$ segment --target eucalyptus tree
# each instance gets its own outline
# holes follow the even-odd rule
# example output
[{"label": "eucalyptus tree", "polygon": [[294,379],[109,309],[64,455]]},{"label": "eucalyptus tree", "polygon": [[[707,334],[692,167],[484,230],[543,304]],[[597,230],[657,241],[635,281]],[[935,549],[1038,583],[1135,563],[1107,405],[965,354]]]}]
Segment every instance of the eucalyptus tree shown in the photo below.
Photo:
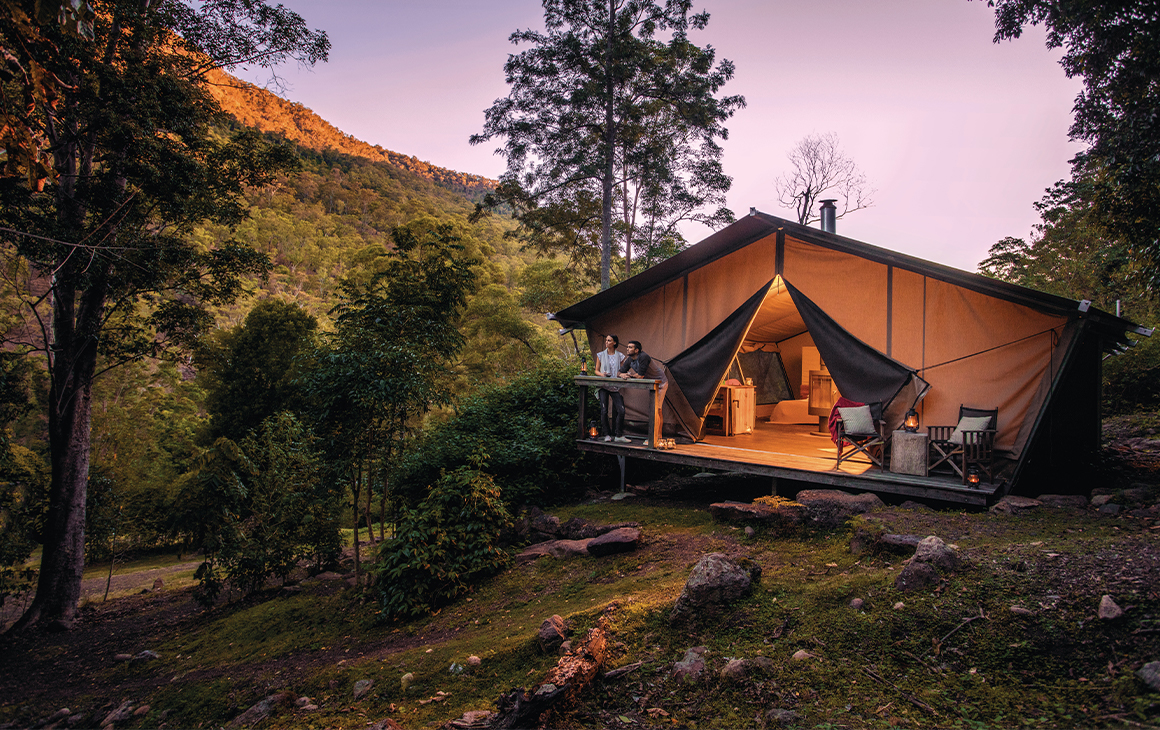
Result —
[{"label": "eucalyptus tree", "polygon": [[512,33],[510,41],[531,47],[509,57],[504,69],[511,92],[485,112],[484,131],[469,138],[473,145],[499,138],[506,140],[497,152],[506,158],[507,168],[496,191],[485,199],[479,210],[507,206],[514,211],[530,247],[563,252],[583,263],[589,246],[598,245],[601,288],[609,288],[614,233],[619,234],[629,268],[634,247],[676,235],[676,224],[687,219],[714,225],[732,220],[732,214],[723,206],[708,214],[700,208],[721,204],[732,181],[721,172],[719,141],[728,137],[724,122],[745,103],[742,96],[716,96],[735,71],[727,59],[715,64],[715,49],[690,43],[687,32],[705,28],[709,14],[690,15],[691,0],[669,0],[662,5],[652,0],[543,0],[545,32],[525,30]]},{"label": "eucalyptus tree", "polygon": [[830,195],[838,202],[836,219],[873,205],[872,197],[875,192],[856,163],[841,150],[837,135],[831,132],[822,134],[810,134],[798,141],[786,155],[793,168],[774,179],[779,204],[794,210],[798,223],[805,225],[820,219],[820,212],[814,205]]},{"label": "eucalyptus tree", "polygon": [[[186,234],[205,220],[234,225],[245,215],[244,186],[263,184],[293,163],[289,149],[268,146],[257,133],[243,131],[225,139],[216,129],[225,118],[204,87],[208,71],[242,65],[269,67],[289,58],[310,64],[325,58],[330,44],[324,34],[310,31],[298,15],[260,0],[92,0],[91,39],[35,17],[0,16],[0,47],[15,50],[2,83],[3,119],[17,119],[17,128],[46,141],[43,169],[30,177],[23,168],[5,169],[0,180],[0,248],[7,259],[25,261],[32,275],[22,303],[33,326],[15,345],[44,355],[50,377],[48,415],[52,477],[36,597],[14,628],[41,623],[70,627],[80,593],[89,456],[92,382],[99,369],[150,356],[189,342],[211,322],[203,305],[229,302],[239,293],[244,276],[266,272],[267,258],[233,241],[212,249],[198,245]],[[34,36],[25,32],[30,22],[37,28]]]}]

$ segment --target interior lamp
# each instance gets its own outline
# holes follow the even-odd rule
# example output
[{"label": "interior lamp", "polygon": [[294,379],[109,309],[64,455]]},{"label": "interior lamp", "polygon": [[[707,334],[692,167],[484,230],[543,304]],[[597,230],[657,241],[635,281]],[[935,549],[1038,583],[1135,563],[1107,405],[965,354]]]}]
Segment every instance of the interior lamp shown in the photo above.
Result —
[{"label": "interior lamp", "polygon": [[970,466],[967,471],[966,478],[967,484],[971,487],[979,487],[981,480],[979,470],[977,466]]},{"label": "interior lamp", "polygon": [[912,408],[906,413],[902,428],[909,433],[913,433],[917,432],[919,425],[919,418],[917,412]]}]

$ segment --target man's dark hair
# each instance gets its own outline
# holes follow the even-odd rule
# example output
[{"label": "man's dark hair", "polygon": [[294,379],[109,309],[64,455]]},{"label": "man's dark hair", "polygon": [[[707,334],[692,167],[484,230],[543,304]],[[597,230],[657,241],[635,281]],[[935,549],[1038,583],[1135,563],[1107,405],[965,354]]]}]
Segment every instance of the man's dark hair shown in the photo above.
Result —
[{"label": "man's dark hair", "polygon": [[633,345],[635,349],[639,352],[644,352],[640,342],[635,340],[630,340],[629,344]]}]

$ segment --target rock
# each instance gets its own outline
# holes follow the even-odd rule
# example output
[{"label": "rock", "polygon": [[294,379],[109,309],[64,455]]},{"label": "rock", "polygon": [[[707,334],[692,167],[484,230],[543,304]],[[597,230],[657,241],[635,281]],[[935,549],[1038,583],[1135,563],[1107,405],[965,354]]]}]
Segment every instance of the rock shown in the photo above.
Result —
[{"label": "rock", "polygon": [[561,538],[573,540],[590,539],[599,536],[602,532],[599,527],[579,517],[573,517],[558,527],[558,533]]},{"label": "rock", "polygon": [[1094,494],[1089,504],[1093,507],[1100,507],[1109,503],[1114,495],[1112,494]]},{"label": "rock", "polygon": [[1151,497],[1151,490],[1147,486],[1141,485],[1135,485],[1120,492],[1123,498],[1136,504],[1141,504],[1150,501]]},{"label": "rock", "polygon": [[363,679],[355,682],[353,689],[353,698],[356,702],[361,699],[370,691],[374,684],[374,680],[368,679]]},{"label": "rock", "polygon": [[849,604],[850,608],[856,611],[861,610],[864,605],[864,601],[860,598],[853,598]]},{"label": "rock", "polygon": [[627,552],[635,550],[640,540],[641,534],[640,529],[625,527],[613,530],[590,540],[587,545],[588,554],[598,557]]},{"label": "rock", "polygon": [[637,496],[630,492],[621,492],[612,495],[610,499],[614,501],[620,501],[631,498]]},{"label": "rock", "polygon": [[767,525],[784,527],[802,524],[806,518],[806,508],[799,504],[784,504],[777,507],[760,503],[748,503],[732,501],[727,501],[710,504],[710,512],[714,519],[720,522],[754,522]]},{"label": "rock", "polygon": [[102,728],[113,723],[122,722],[129,719],[133,716],[133,703],[126,698],[118,707],[110,712],[99,724]]},{"label": "rock", "polygon": [[1034,612],[1025,608],[1018,606],[1013,605],[1009,607],[1010,612],[1016,615],[1025,616],[1030,616],[1034,615]]},{"label": "rock", "polygon": [[1042,503],[1034,499],[1011,495],[1002,498],[991,507],[989,511],[995,513],[1000,513],[1012,515],[1019,515],[1030,511],[1042,506]]},{"label": "rock", "polygon": [[1100,506],[1097,510],[1099,514],[1113,516],[1118,515],[1123,509],[1122,505],[1111,503]]},{"label": "rock", "polygon": [[894,604],[892,608],[894,609],[892,610],[901,610],[905,608],[905,604],[903,602],[899,601]]},{"label": "rock", "polygon": [[1036,500],[1047,506],[1059,508],[1063,508],[1086,509],[1088,502],[1087,498],[1082,495],[1069,495],[1043,494],[1036,497]]},{"label": "rock", "polygon": [[302,696],[297,699],[294,704],[298,707],[302,708],[311,703],[310,697]]},{"label": "rock", "polygon": [[136,717],[140,717],[146,715],[151,709],[150,705],[146,704],[139,707],[134,711],[133,716]]},{"label": "rock", "polygon": [[153,583],[152,588],[153,591],[157,591],[162,589],[165,584],[162,578],[158,577]]},{"label": "rock", "polygon": [[937,584],[940,578],[938,572],[934,566],[926,563],[911,561],[900,573],[895,580],[895,587],[905,592],[910,592],[933,584]]},{"label": "rock", "polygon": [[301,709],[304,711],[316,711],[320,708],[315,704],[312,703],[304,705]]},{"label": "rock", "polygon": [[572,642],[569,640],[565,640],[560,646],[557,653],[561,655],[561,656],[568,653],[572,650]]},{"label": "rock", "polygon": [[1160,692],[1160,661],[1154,661],[1146,664],[1135,673],[1153,692]]},{"label": "rock", "polygon": [[752,659],[747,661],[751,672],[754,670],[769,674],[774,672],[778,665],[770,658],[762,656],[757,656]]},{"label": "rock", "polygon": [[268,696],[228,723],[232,726],[251,726],[267,718],[276,706],[291,700],[292,694],[283,692]]},{"label": "rock", "polygon": [[899,505],[899,509],[904,509],[916,511],[930,512],[934,512],[935,510],[927,505],[912,500],[908,500]]},{"label": "rock", "polygon": [[494,714],[493,712],[484,710],[476,710],[466,712],[459,718],[448,722],[447,726],[456,730],[469,730],[482,729],[491,727],[491,719]]},{"label": "rock", "polygon": [[798,713],[792,710],[776,708],[769,710],[766,714],[767,723],[781,725],[788,725],[797,721],[799,717]]},{"label": "rock", "polygon": [[865,513],[885,506],[881,499],[872,493],[851,494],[840,490],[803,490],[797,494],[794,500],[804,506],[809,520],[823,527],[837,527],[843,524],[852,516]]},{"label": "rock", "polygon": [[589,554],[587,548],[590,540],[557,540],[549,545],[548,550],[548,554],[555,558],[560,559],[576,557],[583,557]]},{"label": "rock", "polygon": [[1098,609],[1098,615],[1100,619],[1107,620],[1112,620],[1120,618],[1124,612],[1109,595],[1104,594],[1101,598]]},{"label": "rock", "polygon": [[473,668],[481,666],[481,658],[475,655],[470,655],[472,656],[467,657],[466,662],[468,666]]},{"label": "rock", "polygon": [[748,675],[748,669],[747,662],[742,659],[733,659],[727,663],[720,673],[721,680],[736,682],[743,681]]},{"label": "rock", "polygon": [[133,655],[125,653],[121,653],[114,655],[113,660],[116,662],[124,662],[133,660]]},{"label": "rock", "polygon": [[414,681],[414,677],[413,673],[408,672],[401,677],[401,689],[405,694]]},{"label": "rock", "polygon": [[700,680],[706,669],[704,658],[707,648],[703,646],[697,646],[687,650],[682,660],[675,663],[672,672],[673,679],[687,683],[695,683]]},{"label": "rock", "polygon": [[162,658],[160,654],[151,650],[143,650],[132,658],[136,661],[145,661],[158,659]]},{"label": "rock", "polygon": [[[87,713],[83,713],[72,714],[64,721],[68,727],[77,727],[86,721],[88,717]],[[163,711],[161,719],[164,719],[168,711]]]},{"label": "rock", "polygon": [[541,651],[545,653],[554,653],[566,639],[566,626],[563,618],[558,615],[554,615],[543,621],[537,633],[537,638]]},{"label": "rock", "polygon": [[750,572],[721,553],[711,553],[701,558],[693,569],[687,582],[670,615],[670,621],[675,623],[700,616],[715,608],[729,604],[748,593],[753,582]]},{"label": "rock", "polygon": [[37,726],[51,725],[60,721],[68,717],[72,713],[68,707],[59,709],[47,718],[37,723]]},{"label": "rock", "polygon": [[533,534],[538,533],[550,538],[559,536],[560,532],[560,523],[558,517],[535,510],[539,514],[529,513],[530,521],[529,526]]},{"label": "rock", "polygon": [[756,534],[756,532],[752,526],[746,526],[744,529],[744,534],[749,538],[753,538]]},{"label": "rock", "polygon": [[912,562],[925,563],[947,571],[952,571],[959,567],[961,560],[954,548],[947,545],[937,536],[929,536],[919,541]]},{"label": "rock", "polygon": [[816,656],[804,650],[798,650],[793,654],[791,658],[796,661],[801,661],[818,658]]}]

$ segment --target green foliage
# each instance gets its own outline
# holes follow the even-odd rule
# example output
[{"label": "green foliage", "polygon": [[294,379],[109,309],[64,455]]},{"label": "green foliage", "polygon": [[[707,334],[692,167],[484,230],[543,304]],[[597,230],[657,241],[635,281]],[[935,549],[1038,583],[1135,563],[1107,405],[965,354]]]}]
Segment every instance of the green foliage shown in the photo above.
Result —
[{"label": "green foliage", "polygon": [[1091,146],[1073,159],[1072,178],[1090,205],[1091,219],[1109,236],[1125,244],[1135,260],[1145,267],[1152,287],[1160,283],[1160,119],[1160,83],[1160,17],[1154,0],[1126,0],[1115,4],[1085,0],[991,0],[996,10],[996,42],[1019,37],[1025,26],[1043,24],[1047,30],[1047,47],[1064,49],[1060,63],[1068,76],[1081,78],[1085,87],[1076,99],[1070,136]]},{"label": "green foliage", "polygon": [[427,484],[433,483],[440,473],[457,469],[471,462],[472,455],[481,451],[490,454],[486,468],[501,486],[504,502],[510,506],[563,501],[580,492],[589,476],[583,464],[585,457],[575,448],[576,388],[573,382],[574,368],[560,361],[546,361],[535,370],[501,383],[484,387],[459,402],[453,415],[429,428],[404,455],[397,474],[397,488],[408,494],[413,504]]},{"label": "green foliage", "polygon": [[510,558],[498,545],[500,533],[511,525],[511,519],[493,478],[481,470],[485,459],[477,453],[472,464],[442,474],[416,508],[405,511],[400,520],[401,528],[394,539],[383,544],[376,563],[377,586],[384,616],[389,619],[423,616],[473,589],[474,582],[495,574],[507,566]]},{"label": "green foliage", "polygon": [[267,418],[282,410],[294,410],[298,405],[295,360],[299,353],[313,346],[313,337],[318,325],[317,319],[295,304],[268,298],[257,304],[238,327],[217,332],[200,346],[197,353],[198,374],[206,391],[205,407],[210,417],[208,438],[211,442],[220,436],[240,441]]},{"label": "green foliage", "polygon": [[1160,409],[1160,337],[1155,335],[1150,338],[1141,338],[1133,348],[1105,361],[1103,365],[1104,382],[1102,391],[1104,412],[1111,414],[1125,414],[1147,409]]},{"label": "green foliage", "polygon": [[[712,213],[699,212],[704,206],[721,205],[732,180],[722,173],[718,140],[728,136],[723,124],[745,101],[740,95],[718,99],[715,95],[734,73],[733,64],[725,60],[715,66],[715,50],[688,42],[688,30],[703,30],[709,19],[707,12],[690,16],[691,1],[673,0],[662,5],[652,0],[545,0],[544,32],[530,30],[513,32],[510,41],[530,47],[509,57],[504,70],[512,91],[507,98],[498,100],[487,112],[483,132],[470,138],[472,145],[503,137],[506,143],[497,151],[508,160],[501,186],[478,209],[503,207],[514,210],[529,247],[563,251],[575,262],[592,261],[591,245],[598,242],[601,289],[609,287],[613,228],[629,262],[636,251],[653,252],[655,244],[678,237],[676,225],[686,219],[715,225],[732,220],[732,213],[722,206]],[[657,38],[658,31],[669,35],[667,43]]]},{"label": "green foliage", "polygon": [[41,538],[49,481],[48,467],[37,454],[0,436],[0,607],[11,596],[19,595],[34,588],[37,571],[25,565]]},{"label": "green foliage", "polygon": [[199,599],[212,604],[226,583],[245,592],[257,590],[271,577],[286,578],[299,560],[312,559],[321,566],[335,559],[339,548],[336,491],[330,482],[322,478],[319,458],[314,449],[312,437],[294,415],[282,411],[264,421],[259,431],[238,444],[222,437],[200,457],[196,470],[185,477],[177,501],[174,528],[205,551],[205,562],[198,568]]}]

